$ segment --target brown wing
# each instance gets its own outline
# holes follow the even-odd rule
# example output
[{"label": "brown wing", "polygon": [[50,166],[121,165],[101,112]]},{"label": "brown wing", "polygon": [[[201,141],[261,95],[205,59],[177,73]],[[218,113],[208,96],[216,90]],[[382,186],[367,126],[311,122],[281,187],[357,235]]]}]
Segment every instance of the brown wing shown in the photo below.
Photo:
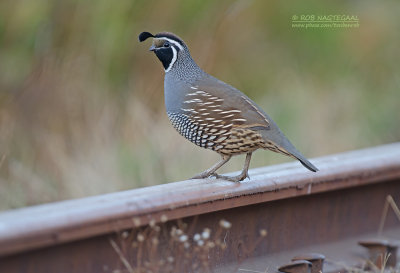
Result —
[{"label": "brown wing", "polygon": [[[266,146],[262,137],[258,131],[263,130],[268,130],[270,127],[270,123],[265,113],[251,100],[241,92],[228,85],[217,82],[211,85],[208,81],[207,85],[201,84],[190,86],[184,97],[181,109],[191,125],[189,132],[181,132],[184,136],[201,147],[208,148],[223,154],[232,155],[253,151],[258,148]],[[185,126],[177,125],[178,129]]]},{"label": "brown wing", "polygon": [[193,117],[199,121],[203,121],[206,123],[212,123],[219,124],[223,127],[229,128],[233,128],[237,127],[242,128],[247,128],[268,129],[270,126],[269,118],[254,102],[241,92],[229,85],[219,81],[214,78],[214,81],[209,81],[205,84],[200,82],[196,85],[190,87],[190,92],[187,93],[182,108],[189,112],[193,113],[192,118]]}]

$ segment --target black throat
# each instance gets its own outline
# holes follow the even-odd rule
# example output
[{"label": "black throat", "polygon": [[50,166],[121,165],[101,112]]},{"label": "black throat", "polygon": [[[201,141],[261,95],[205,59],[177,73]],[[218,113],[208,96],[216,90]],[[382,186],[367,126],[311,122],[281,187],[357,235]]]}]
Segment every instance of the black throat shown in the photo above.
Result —
[{"label": "black throat", "polygon": [[174,57],[174,53],[173,52],[172,47],[168,48],[161,48],[155,51],[155,53],[158,58],[162,63],[165,70],[167,70],[169,67]]}]

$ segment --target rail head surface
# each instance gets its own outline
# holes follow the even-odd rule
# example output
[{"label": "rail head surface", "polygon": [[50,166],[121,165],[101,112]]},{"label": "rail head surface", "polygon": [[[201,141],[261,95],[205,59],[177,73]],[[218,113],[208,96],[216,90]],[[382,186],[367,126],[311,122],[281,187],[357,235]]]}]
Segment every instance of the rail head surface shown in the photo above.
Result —
[{"label": "rail head surface", "polygon": [[189,180],[136,189],[74,200],[64,201],[8,211],[0,213],[0,256],[8,255],[47,246],[96,236],[133,227],[134,223],[144,225],[152,221],[169,220],[221,210],[298,196],[306,195],[338,189],[383,182],[393,179],[400,178],[400,143],[391,144],[312,159],[312,162],[321,170],[316,173],[309,172],[296,162],[283,164],[250,170],[250,180],[239,183],[213,179],[195,180]]}]

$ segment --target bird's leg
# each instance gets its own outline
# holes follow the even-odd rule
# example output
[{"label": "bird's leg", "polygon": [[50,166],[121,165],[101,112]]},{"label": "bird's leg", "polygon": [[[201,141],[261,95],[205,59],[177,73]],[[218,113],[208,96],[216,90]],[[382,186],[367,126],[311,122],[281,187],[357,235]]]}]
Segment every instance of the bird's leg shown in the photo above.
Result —
[{"label": "bird's leg", "polygon": [[231,176],[226,176],[215,174],[216,178],[222,179],[234,182],[238,182],[243,180],[247,177],[250,178],[248,174],[248,171],[252,154],[252,152],[250,152],[246,154],[246,157],[244,167],[242,171],[239,175],[230,177]]},{"label": "bird's leg", "polygon": [[207,178],[213,175],[218,175],[214,172],[216,171],[226,163],[230,160],[231,156],[223,155],[222,154],[222,159],[210,168],[192,177],[192,179],[196,179]]}]

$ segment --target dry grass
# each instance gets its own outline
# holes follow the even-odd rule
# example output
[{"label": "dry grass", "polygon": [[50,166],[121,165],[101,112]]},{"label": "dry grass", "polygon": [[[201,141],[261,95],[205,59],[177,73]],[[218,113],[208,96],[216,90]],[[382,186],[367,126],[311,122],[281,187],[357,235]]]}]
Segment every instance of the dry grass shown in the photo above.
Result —
[{"label": "dry grass", "polygon": [[[148,226],[135,228],[129,231],[125,231],[119,234],[119,243],[110,238],[110,243],[112,247],[118,255],[125,270],[131,273],[151,272],[156,273],[163,272],[200,272],[202,273],[213,272],[212,269],[218,261],[218,257],[223,257],[224,253],[228,247],[234,248],[240,245],[243,252],[241,255],[237,254],[237,261],[238,267],[243,261],[243,257],[249,257],[253,253],[255,249],[267,235],[266,230],[261,230],[259,237],[255,242],[234,242],[228,243],[230,234],[231,223],[222,219],[214,230],[210,228],[205,228],[200,232],[196,232],[196,228],[197,218],[189,225],[181,220],[177,220],[175,224],[162,222],[158,223],[152,220]],[[121,272],[122,269],[117,269],[112,272]]]}]

